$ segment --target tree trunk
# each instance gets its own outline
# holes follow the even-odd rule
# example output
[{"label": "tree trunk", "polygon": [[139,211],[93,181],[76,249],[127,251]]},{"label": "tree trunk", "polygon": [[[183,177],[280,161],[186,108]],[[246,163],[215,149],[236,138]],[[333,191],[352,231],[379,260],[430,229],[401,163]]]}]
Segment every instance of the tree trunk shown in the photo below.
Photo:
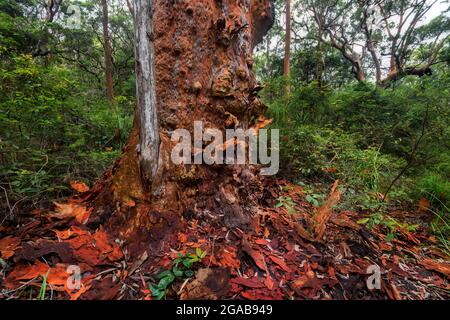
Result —
[{"label": "tree trunk", "polygon": [[214,128],[223,132],[228,128],[249,129],[266,109],[256,95],[258,87],[252,71],[252,51],[272,26],[274,18],[270,1],[210,0],[182,1],[162,0],[134,0],[134,11],[136,42],[137,106],[133,129],[122,156],[96,185],[85,199],[94,208],[88,223],[92,228],[102,225],[112,233],[137,245],[151,241],[161,241],[173,235],[181,221],[188,219],[202,219],[206,213],[210,222],[229,227],[248,228],[263,190],[258,174],[261,167],[254,165],[179,165],[172,163],[170,155],[175,143],[171,141],[171,133],[176,129],[185,129],[194,134],[194,121],[203,121],[203,130]]},{"label": "tree trunk", "polygon": [[104,50],[105,72],[106,86],[107,90],[107,94],[111,109],[114,111],[115,109],[115,103],[113,83],[112,53],[111,44],[109,32],[109,24],[108,5],[107,0],[101,0],[102,4],[103,18],[102,17],[103,29]]},{"label": "tree trunk", "polygon": [[290,79],[290,58],[291,36],[291,2],[290,0],[286,0],[286,24],[285,45],[284,68],[284,75],[286,83],[285,84],[285,92],[287,97],[289,97],[291,92]]},{"label": "tree trunk", "polygon": [[270,50],[271,38],[272,37],[268,36],[266,38],[266,60],[266,67],[267,77],[270,78],[272,77],[272,64],[270,60]]}]

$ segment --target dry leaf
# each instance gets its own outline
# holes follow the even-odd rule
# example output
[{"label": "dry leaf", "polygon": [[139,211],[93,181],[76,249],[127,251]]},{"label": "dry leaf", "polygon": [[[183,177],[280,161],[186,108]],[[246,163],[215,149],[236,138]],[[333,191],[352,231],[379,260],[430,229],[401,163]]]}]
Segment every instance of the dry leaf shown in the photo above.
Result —
[{"label": "dry leaf", "polygon": [[73,189],[78,192],[83,193],[88,192],[90,188],[84,183],[79,181],[74,181],[76,182],[70,181],[69,182],[70,184]]}]

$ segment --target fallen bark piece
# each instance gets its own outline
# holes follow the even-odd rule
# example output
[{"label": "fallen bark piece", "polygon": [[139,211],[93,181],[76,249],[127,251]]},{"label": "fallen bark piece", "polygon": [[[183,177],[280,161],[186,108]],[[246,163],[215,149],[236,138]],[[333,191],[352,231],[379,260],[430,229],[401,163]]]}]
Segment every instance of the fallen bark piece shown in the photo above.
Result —
[{"label": "fallen bark piece", "polygon": [[231,280],[231,283],[237,284],[245,287],[252,288],[264,288],[265,286],[262,279],[257,277],[249,278],[238,277]]},{"label": "fallen bark piece", "polygon": [[325,232],[326,224],[330,218],[333,211],[333,207],[338,203],[341,197],[341,193],[338,189],[339,180],[336,180],[331,189],[329,197],[324,205],[319,208],[317,212],[314,216],[315,228],[315,238],[317,241],[321,240]]},{"label": "fallen bark piece", "polygon": [[229,290],[230,274],[229,270],[224,268],[220,268],[208,269],[207,268],[198,270],[196,277],[193,281],[187,284],[183,290],[180,295],[180,300],[217,300],[222,296]]},{"label": "fallen bark piece", "polygon": [[70,186],[76,191],[80,193],[84,193],[89,191],[90,189],[85,183],[78,181],[69,181]]},{"label": "fallen bark piece", "polygon": [[435,271],[440,273],[444,275],[448,278],[450,278],[450,264],[438,262],[430,259],[420,259],[419,258],[418,263],[422,265],[429,270]]},{"label": "fallen bark piece", "polygon": [[90,216],[92,210],[88,210],[83,206],[76,204],[70,203],[62,204],[55,202],[55,213],[51,214],[51,218],[52,217],[59,219],[63,219],[74,218],[78,223],[85,224],[88,220]]},{"label": "fallen bark piece", "polygon": [[284,259],[271,255],[270,254],[269,258],[280,267],[283,271],[287,272],[291,272],[291,270],[286,264],[284,260]]},{"label": "fallen bark piece", "polygon": [[53,286],[53,289],[59,291],[64,291],[64,288],[70,275],[67,271],[67,264],[58,264],[53,267],[39,261],[37,261],[32,265],[19,265],[15,267],[13,271],[9,274],[5,280],[5,286],[10,289],[14,289],[20,285],[20,281],[24,280],[27,281],[37,278],[41,277],[42,278],[47,275],[47,283]]},{"label": "fallen bark piece", "polygon": [[84,262],[91,266],[103,265],[107,265],[117,261],[124,257],[122,251],[118,244],[109,240],[108,236],[105,231],[100,230],[93,234],[83,234],[66,241],[68,243],[72,246],[76,259],[82,262]]},{"label": "fallen bark piece", "polygon": [[243,251],[247,253],[253,260],[258,268],[265,271],[267,269],[265,260],[263,254],[253,249],[248,241],[249,240],[243,239],[242,242],[242,247]]},{"label": "fallen bark piece", "polygon": [[16,250],[20,245],[21,241],[20,238],[9,236],[8,237],[1,239],[0,240],[0,248],[1,258],[5,260],[7,260],[13,256],[14,256]]}]

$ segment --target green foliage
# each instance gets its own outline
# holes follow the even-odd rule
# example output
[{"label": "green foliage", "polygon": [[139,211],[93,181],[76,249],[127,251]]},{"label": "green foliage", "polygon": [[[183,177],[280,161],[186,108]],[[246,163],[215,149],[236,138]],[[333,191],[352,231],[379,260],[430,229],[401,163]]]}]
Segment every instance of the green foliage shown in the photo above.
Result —
[{"label": "green foliage", "polygon": [[384,227],[387,231],[385,242],[390,242],[399,235],[398,231],[403,230],[410,232],[411,231],[415,231],[419,225],[412,225],[405,223],[401,223],[395,219],[387,216],[379,212],[375,212],[367,218],[362,219],[358,221],[358,224],[363,225],[367,225],[371,230],[376,226]]},{"label": "green foliage", "polygon": [[[62,66],[42,66],[29,55],[20,54],[11,56],[10,60],[0,62],[0,186],[8,191],[8,201],[1,201],[6,206],[9,200],[10,208],[3,208],[8,211],[17,203],[23,206],[37,207],[46,202],[69,194],[67,179],[93,181],[117,158],[131,128],[134,99],[127,97],[117,97],[118,106],[115,114],[110,111],[109,105],[102,92],[91,88],[81,80],[78,74]],[[2,189],[0,198],[5,195]],[[15,212],[20,209],[15,205]]]},{"label": "green foliage", "polygon": [[[339,205],[341,209],[354,210],[371,215],[360,222],[371,227],[378,225],[386,229],[388,242],[396,237],[399,229],[407,229],[414,226],[403,225],[387,215],[389,208],[394,205],[416,207],[419,199],[426,197],[431,205],[430,210],[435,217],[430,226],[430,232],[434,233],[448,251],[449,225],[450,172],[449,135],[449,73],[447,67],[436,67],[432,75],[420,78],[408,77],[388,88],[366,83],[354,83],[338,89],[314,82],[294,84],[290,98],[283,97],[283,77],[275,78],[268,83],[261,95],[269,106],[269,115],[274,118],[273,127],[281,130],[281,169],[303,183],[306,200],[315,206],[319,206],[327,193],[327,189],[321,190],[316,185],[327,185],[336,179],[340,179],[345,194]],[[288,200],[279,198],[277,206],[289,207]],[[393,181],[395,182],[386,198],[385,194]]]},{"label": "green foliage", "polygon": [[292,199],[291,197],[286,196],[282,196],[277,199],[277,203],[275,207],[278,208],[285,207],[289,214],[291,214],[295,213],[295,209],[294,208],[295,204]]},{"label": "green foliage", "polygon": [[50,271],[49,269],[46,274],[43,276],[43,280],[38,297],[39,300],[45,300],[45,296],[47,287],[47,281],[48,275]]},{"label": "green foliage", "polygon": [[156,284],[149,283],[149,287],[152,296],[159,300],[163,299],[165,297],[170,286],[177,278],[189,278],[194,276],[194,272],[192,268],[196,263],[201,262],[202,259],[205,258],[207,253],[202,251],[200,248],[196,248],[195,253],[187,254],[178,253],[178,257],[173,261],[173,265],[172,270],[166,270],[157,275],[156,278],[160,281]]},{"label": "green foliage", "polygon": [[430,208],[427,209],[435,217],[431,223],[431,230],[438,238],[445,247],[448,253],[450,254],[450,195],[450,181],[439,173],[430,172],[425,174],[417,181],[412,194],[416,199],[424,198],[428,200],[430,204]]}]

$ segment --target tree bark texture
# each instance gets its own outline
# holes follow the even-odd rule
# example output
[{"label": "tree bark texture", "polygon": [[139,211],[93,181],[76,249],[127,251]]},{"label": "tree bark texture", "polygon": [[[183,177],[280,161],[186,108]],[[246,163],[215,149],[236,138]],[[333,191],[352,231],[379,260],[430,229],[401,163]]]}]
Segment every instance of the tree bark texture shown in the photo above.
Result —
[{"label": "tree bark texture", "polygon": [[251,165],[176,165],[171,162],[170,154],[174,144],[171,140],[171,133],[178,128],[194,133],[194,121],[203,121],[203,130],[213,128],[221,130],[241,128],[245,130],[254,126],[258,119],[267,109],[257,97],[258,86],[252,71],[253,61],[252,57],[253,49],[262,39],[274,22],[272,3],[267,0],[153,0],[134,0],[134,17],[136,25],[136,64],[138,101],[133,129],[122,156],[95,186],[86,201],[90,201],[93,211],[89,224],[94,227],[102,225],[112,232],[135,243],[148,243],[149,238],[160,242],[174,230],[181,219],[196,219],[230,227],[249,228],[263,190],[259,174],[260,166]]}]

